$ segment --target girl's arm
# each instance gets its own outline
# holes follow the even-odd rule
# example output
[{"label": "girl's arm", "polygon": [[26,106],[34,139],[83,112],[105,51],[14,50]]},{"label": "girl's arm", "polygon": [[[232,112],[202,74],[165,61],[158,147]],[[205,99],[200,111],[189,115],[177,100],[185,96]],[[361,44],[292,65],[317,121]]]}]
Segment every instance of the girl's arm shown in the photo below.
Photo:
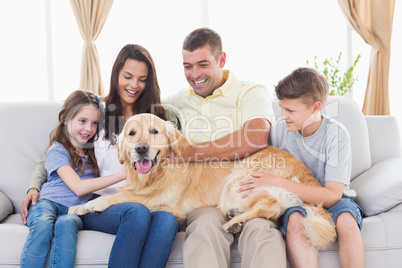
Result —
[{"label": "girl's arm", "polygon": [[66,184],[76,195],[81,196],[107,187],[121,181],[125,179],[125,175],[123,171],[115,174],[110,175],[91,179],[82,180],[76,172],[71,166],[63,166],[57,169],[57,173]]},{"label": "girl's arm", "polygon": [[310,186],[288,180],[284,178],[275,176],[268,174],[256,173],[252,174],[253,178],[242,182],[240,184],[239,192],[244,192],[241,197],[243,198],[247,197],[251,192],[254,189],[261,186],[274,186],[282,188],[287,190],[297,195],[301,199],[305,202],[312,204],[318,204],[322,203],[325,208],[329,208],[336,204],[342,197],[343,191],[345,185],[343,183],[335,182],[326,182],[324,187],[320,187]]}]

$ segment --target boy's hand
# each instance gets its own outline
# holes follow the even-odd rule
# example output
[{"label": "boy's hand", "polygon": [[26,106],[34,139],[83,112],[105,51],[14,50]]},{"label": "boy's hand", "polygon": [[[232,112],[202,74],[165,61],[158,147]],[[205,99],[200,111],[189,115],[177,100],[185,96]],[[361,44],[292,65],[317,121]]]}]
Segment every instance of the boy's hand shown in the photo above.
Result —
[{"label": "boy's hand", "polygon": [[21,217],[23,224],[26,224],[26,216],[28,212],[28,207],[31,202],[33,205],[37,203],[39,197],[39,193],[37,189],[35,188],[31,188],[28,192],[22,203],[21,213]]},{"label": "boy's hand", "polygon": [[253,178],[240,182],[240,187],[239,187],[237,192],[242,193],[241,198],[245,198],[249,196],[253,191],[256,188],[263,186],[277,186],[282,178],[269,174],[263,173],[252,173],[251,175]]}]

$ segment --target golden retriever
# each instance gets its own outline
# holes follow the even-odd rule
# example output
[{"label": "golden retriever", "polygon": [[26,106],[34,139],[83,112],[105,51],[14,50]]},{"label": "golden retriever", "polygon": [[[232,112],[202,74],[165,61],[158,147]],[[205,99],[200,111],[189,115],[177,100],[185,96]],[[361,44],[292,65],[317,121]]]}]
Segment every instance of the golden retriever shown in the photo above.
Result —
[{"label": "golden retriever", "polygon": [[305,204],[295,195],[283,189],[272,187],[262,187],[252,192],[249,197],[243,199],[237,191],[240,181],[248,178],[252,172],[264,172],[294,180],[301,183],[320,187],[319,183],[313,176],[310,170],[292,155],[277,148],[270,146],[246,158],[236,161],[221,161],[168,163],[164,160],[173,152],[179,156],[189,143],[184,136],[169,123],[151,114],[139,114],[130,118],[126,123],[119,137],[117,146],[119,159],[124,166],[124,170],[127,176],[127,185],[112,195],[104,195],[83,205],[70,208],[69,213],[80,215],[84,215],[90,212],[101,212],[114,204],[124,202],[136,202],[144,204],[152,211],[160,210],[167,211],[175,215],[180,223],[184,222],[189,212],[199,207],[206,206],[219,207],[231,220],[223,226],[226,231],[234,233],[239,232],[244,223],[251,219],[258,217],[275,220],[289,207],[298,205],[305,207],[309,215],[304,219],[305,235],[316,248],[324,247],[333,242],[336,237],[335,227],[331,215],[320,205],[316,206]]}]

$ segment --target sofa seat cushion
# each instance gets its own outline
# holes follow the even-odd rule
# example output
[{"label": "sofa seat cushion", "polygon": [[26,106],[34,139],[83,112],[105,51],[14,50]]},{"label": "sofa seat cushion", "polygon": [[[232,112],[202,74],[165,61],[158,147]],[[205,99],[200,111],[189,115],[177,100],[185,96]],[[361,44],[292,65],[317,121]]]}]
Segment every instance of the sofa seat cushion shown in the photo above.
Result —
[{"label": "sofa seat cushion", "polygon": [[362,208],[365,216],[369,216],[376,215],[391,209],[402,202],[402,174],[401,170],[402,162],[402,157],[397,157],[384,160],[374,165],[367,171],[357,177],[352,181],[351,186],[352,189],[356,190],[357,194],[356,201]]}]

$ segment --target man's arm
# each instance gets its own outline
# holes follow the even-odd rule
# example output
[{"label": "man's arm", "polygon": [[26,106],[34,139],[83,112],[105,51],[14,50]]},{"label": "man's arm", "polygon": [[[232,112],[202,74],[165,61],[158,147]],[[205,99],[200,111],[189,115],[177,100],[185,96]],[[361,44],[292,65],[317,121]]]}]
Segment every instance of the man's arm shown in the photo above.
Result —
[{"label": "man's arm", "polygon": [[242,128],[217,140],[213,141],[190,145],[183,153],[184,154],[180,157],[182,161],[207,161],[224,159],[225,160],[233,160],[246,157],[266,147],[267,147],[270,128],[270,124],[269,121],[263,118],[258,118],[247,121]]}]

